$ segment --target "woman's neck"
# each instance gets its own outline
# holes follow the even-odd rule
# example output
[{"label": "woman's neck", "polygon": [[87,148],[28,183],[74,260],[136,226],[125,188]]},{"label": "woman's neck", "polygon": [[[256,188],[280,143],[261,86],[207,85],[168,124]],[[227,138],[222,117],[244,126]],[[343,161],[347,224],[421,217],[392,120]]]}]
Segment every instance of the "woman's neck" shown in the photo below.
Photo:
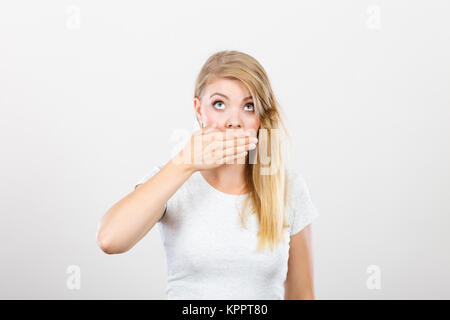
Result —
[{"label": "woman's neck", "polygon": [[245,172],[246,164],[225,164],[213,169],[205,170],[201,171],[201,173],[206,180],[215,188],[226,193],[237,194],[241,194],[247,192],[246,187]]}]

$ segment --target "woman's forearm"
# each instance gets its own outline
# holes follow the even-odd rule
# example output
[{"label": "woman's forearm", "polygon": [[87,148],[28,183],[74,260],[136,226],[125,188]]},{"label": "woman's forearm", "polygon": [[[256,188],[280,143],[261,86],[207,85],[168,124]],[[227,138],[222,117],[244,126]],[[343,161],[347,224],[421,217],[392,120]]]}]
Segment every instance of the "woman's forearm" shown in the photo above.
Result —
[{"label": "woman's forearm", "polygon": [[290,293],[285,293],[285,295],[284,299],[287,300],[316,300],[316,298],[314,292],[310,291],[306,292],[302,292],[294,293],[288,292]]},{"label": "woman's forearm", "polygon": [[103,251],[109,254],[114,254],[126,252],[134,246],[156,223],[163,213],[165,204],[194,172],[190,166],[181,163],[177,164],[171,159],[165,166],[148,180],[112,206],[101,219],[98,226],[97,237],[98,244]]}]

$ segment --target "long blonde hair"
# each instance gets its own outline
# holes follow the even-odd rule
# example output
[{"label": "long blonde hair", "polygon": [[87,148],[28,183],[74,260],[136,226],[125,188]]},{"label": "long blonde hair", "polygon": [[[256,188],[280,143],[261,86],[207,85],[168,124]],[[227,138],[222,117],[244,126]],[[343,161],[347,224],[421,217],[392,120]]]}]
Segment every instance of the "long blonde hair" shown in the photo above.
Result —
[{"label": "long blonde hair", "polygon": [[[242,224],[246,229],[246,218],[250,212],[256,214],[259,222],[259,229],[257,250],[259,251],[268,244],[273,251],[277,244],[283,241],[284,228],[289,227],[286,220],[285,209],[288,198],[288,191],[287,174],[283,147],[281,143],[284,137],[279,134],[282,128],[289,141],[290,139],[282,118],[282,111],[279,104],[274,95],[267,75],[264,69],[256,59],[245,53],[233,50],[224,50],[211,55],[204,64],[196,80],[194,96],[200,99],[203,89],[214,79],[219,78],[238,79],[246,85],[252,95],[255,106],[255,110],[259,117],[261,125],[258,131],[258,148],[251,151],[247,157],[253,155],[253,160],[246,161],[245,180],[250,194],[245,198],[240,215]],[[266,152],[268,163],[264,163],[269,167],[263,166],[258,156],[262,150]],[[278,170],[272,172],[274,164]]]}]

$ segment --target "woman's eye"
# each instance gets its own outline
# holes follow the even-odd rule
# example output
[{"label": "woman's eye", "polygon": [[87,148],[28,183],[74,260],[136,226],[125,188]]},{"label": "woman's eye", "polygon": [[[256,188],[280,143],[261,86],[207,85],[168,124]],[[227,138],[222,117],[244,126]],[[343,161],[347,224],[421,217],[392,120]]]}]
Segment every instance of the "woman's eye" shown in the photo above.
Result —
[{"label": "woman's eye", "polygon": [[[226,106],[222,103],[224,102],[219,100],[212,103],[212,104],[215,108],[219,110],[223,110],[225,107]],[[253,103],[248,103],[250,104],[245,105],[244,110],[246,107],[250,107],[251,108],[246,110],[248,111],[252,111],[250,112],[254,111],[254,107]],[[220,107],[220,103],[222,105],[224,106]],[[219,107],[217,107],[218,105]]]},{"label": "woman's eye", "polygon": [[[223,102],[219,100],[220,101],[217,101],[213,102],[213,106],[215,106],[219,103],[223,104]],[[217,109],[221,110],[224,108],[218,108]]]},{"label": "woman's eye", "polygon": [[250,103],[245,106],[250,106],[251,108],[252,109],[248,111],[254,111],[254,105],[251,103]]}]

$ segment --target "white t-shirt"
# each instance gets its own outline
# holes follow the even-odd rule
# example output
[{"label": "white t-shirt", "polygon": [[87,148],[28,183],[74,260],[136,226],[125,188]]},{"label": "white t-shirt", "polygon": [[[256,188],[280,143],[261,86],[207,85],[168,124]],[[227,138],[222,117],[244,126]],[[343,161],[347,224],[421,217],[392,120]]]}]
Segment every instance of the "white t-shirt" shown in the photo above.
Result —
[{"label": "white t-shirt", "polygon": [[[288,177],[292,177],[292,206],[289,202],[286,211],[287,222],[291,226],[284,232],[284,243],[278,245],[272,252],[268,249],[262,252],[256,252],[257,241],[258,221],[255,214],[249,215],[247,221],[247,230],[241,226],[237,207],[247,195],[234,195],[221,192],[210,185],[197,170],[176,192],[165,205],[165,211],[157,223],[164,248],[168,273],[166,293],[168,299],[191,299],[195,300],[214,299],[284,300],[284,284],[287,274],[290,236],[296,234],[309,224],[319,215],[311,199],[306,183],[300,175],[288,169]],[[135,185],[144,183],[163,167],[155,165],[152,170]]]}]

